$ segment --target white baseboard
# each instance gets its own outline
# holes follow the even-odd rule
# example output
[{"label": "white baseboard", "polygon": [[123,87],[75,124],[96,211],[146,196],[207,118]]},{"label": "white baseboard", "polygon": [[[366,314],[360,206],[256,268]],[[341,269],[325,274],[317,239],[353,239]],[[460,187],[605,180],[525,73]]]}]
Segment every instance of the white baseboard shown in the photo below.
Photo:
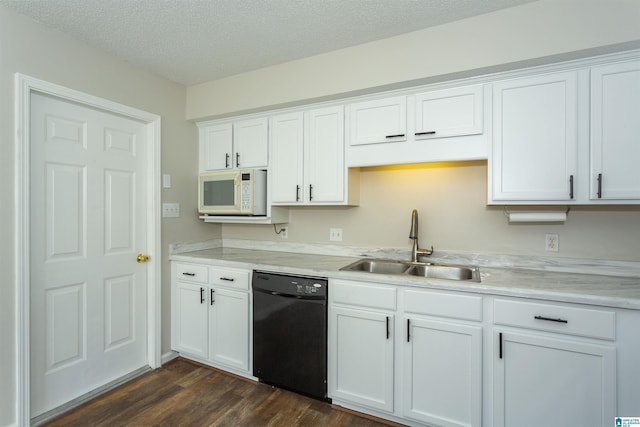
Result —
[{"label": "white baseboard", "polygon": [[161,361],[162,365],[163,365],[176,358],[179,356],[179,353],[174,351],[169,351],[161,356]]}]

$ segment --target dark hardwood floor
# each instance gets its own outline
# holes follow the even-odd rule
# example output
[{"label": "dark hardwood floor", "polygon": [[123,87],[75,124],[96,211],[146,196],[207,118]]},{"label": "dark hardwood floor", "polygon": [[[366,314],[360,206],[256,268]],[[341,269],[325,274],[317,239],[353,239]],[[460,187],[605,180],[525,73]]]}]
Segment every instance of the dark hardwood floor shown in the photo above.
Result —
[{"label": "dark hardwood floor", "polygon": [[46,424],[46,426],[110,426],[272,426],[341,426],[374,427],[389,425],[380,420],[369,419],[334,407],[329,404],[286,391],[232,376],[178,357],[161,368],[143,375],[73,410]]}]

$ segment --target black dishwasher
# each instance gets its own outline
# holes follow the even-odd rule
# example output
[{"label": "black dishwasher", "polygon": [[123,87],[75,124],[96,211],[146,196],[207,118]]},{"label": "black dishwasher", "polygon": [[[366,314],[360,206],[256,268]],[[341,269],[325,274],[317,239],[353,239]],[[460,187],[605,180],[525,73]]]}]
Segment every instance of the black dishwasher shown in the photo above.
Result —
[{"label": "black dishwasher", "polygon": [[327,400],[327,279],[321,278],[292,276],[258,271],[254,271],[252,283],[253,289],[253,375],[264,383],[297,392],[318,399]]}]

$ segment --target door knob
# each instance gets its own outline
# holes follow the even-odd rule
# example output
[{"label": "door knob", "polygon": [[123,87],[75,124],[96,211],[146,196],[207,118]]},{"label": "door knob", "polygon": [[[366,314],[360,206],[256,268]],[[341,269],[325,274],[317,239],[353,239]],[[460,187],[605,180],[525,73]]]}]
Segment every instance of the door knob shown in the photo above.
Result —
[{"label": "door knob", "polygon": [[141,253],[137,255],[136,261],[139,263],[144,263],[148,261],[149,260],[149,256]]}]

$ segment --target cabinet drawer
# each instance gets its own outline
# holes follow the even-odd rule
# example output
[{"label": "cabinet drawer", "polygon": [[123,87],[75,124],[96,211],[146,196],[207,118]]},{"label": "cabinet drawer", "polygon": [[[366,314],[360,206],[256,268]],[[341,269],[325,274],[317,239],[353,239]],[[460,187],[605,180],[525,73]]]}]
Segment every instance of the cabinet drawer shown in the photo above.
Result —
[{"label": "cabinet drawer", "polygon": [[187,281],[206,284],[208,281],[208,267],[204,265],[200,265],[183,263],[174,263],[174,274],[176,279],[183,281]]},{"label": "cabinet drawer", "polygon": [[476,296],[462,295],[428,291],[406,290],[404,294],[405,298],[405,312],[410,313],[429,315],[475,321],[482,321],[482,297]]},{"label": "cabinet drawer", "polygon": [[211,284],[215,286],[220,286],[237,289],[248,290],[249,288],[249,271],[245,270],[228,269],[224,268],[212,267],[210,272],[211,278]]},{"label": "cabinet drawer", "polygon": [[336,303],[391,310],[396,310],[396,291],[395,287],[383,286],[374,285],[360,282],[349,282],[338,280],[332,280],[329,285],[329,295],[332,302]]},{"label": "cabinet drawer", "polygon": [[546,304],[505,300],[495,300],[494,307],[494,323],[498,324],[581,336],[611,340],[615,340],[615,312],[603,310],[597,310],[588,308],[563,306],[551,304]]}]

